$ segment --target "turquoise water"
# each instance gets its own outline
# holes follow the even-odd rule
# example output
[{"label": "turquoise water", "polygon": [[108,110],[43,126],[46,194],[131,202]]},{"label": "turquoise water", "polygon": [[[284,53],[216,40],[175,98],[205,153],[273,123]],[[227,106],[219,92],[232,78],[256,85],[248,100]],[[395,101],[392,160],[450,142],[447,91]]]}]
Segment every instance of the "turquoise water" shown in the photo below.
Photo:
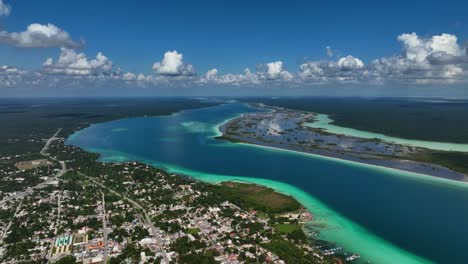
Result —
[{"label": "turquoise water", "polygon": [[468,202],[468,189],[465,184],[442,179],[307,154],[243,144],[236,144],[214,139],[219,133],[216,126],[243,113],[257,110],[235,103],[208,108],[186,111],[170,116],[126,119],[94,125],[78,132],[70,137],[67,143],[102,154],[101,160],[106,161],[140,160],[176,173],[186,174],[204,181],[215,182],[234,179],[251,181],[269,186],[281,192],[292,195],[308,208],[313,213],[316,220],[311,223],[313,228],[320,231],[320,237],[360,253],[364,259],[377,263],[423,263],[430,262],[445,263],[464,262],[468,257],[465,247],[468,243],[468,229],[464,227],[468,220],[468,213],[465,209]]},{"label": "turquoise water", "polygon": [[330,133],[339,134],[369,139],[375,139],[375,138],[390,142],[424,148],[435,150],[468,152],[468,144],[461,144],[445,142],[437,142],[417,140],[406,139],[388,136],[383,134],[376,133],[358,130],[356,129],[338,126],[333,124],[333,120],[329,116],[325,114],[317,114],[315,121],[310,123],[305,123],[305,125],[311,127],[316,128],[320,128]]}]

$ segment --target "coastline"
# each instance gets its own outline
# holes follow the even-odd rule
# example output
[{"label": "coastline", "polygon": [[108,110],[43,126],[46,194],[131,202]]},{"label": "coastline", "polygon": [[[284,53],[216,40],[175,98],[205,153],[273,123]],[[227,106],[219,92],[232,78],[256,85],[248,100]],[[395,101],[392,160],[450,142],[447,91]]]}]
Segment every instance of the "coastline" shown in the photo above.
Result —
[{"label": "coastline", "polygon": [[305,126],[313,128],[323,129],[323,131],[330,133],[356,137],[370,139],[377,139],[392,143],[405,145],[414,147],[430,149],[430,150],[443,151],[468,152],[468,144],[460,143],[444,142],[440,142],[401,138],[390,136],[383,134],[365,131],[347,127],[343,127],[335,124],[335,120],[331,119],[329,115],[317,113],[315,121],[311,123],[309,122],[304,123]]},{"label": "coastline", "polygon": [[[312,229],[319,231],[319,238],[342,246],[349,251],[354,251],[362,255],[362,260],[367,258],[372,260],[377,263],[394,263],[393,260],[398,260],[402,263],[430,263],[430,261],[415,255],[377,236],[358,224],[353,222],[327,206],[311,195],[293,186],[277,181],[261,178],[252,178],[230,175],[217,175],[188,169],[170,164],[165,164],[135,156],[110,150],[96,149],[86,149],[88,151],[100,154],[100,161],[107,162],[120,162],[137,160],[168,171],[174,173],[188,176],[203,181],[210,183],[217,183],[230,180],[239,180],[259,184],[273,189],[278,192],[292,196],[317,217],[315,222],[311,225]],[[335,158],[311,154],[298,151],[284,149],[245,143],[240,144],[252,147],[258,147],[275,151],[282,151],[293,152],[302,155],[309,155],[318,158],[330,159],[341,162],[350,163],[361,166],[372,167],[387,171],[393,169],[381,166],[377,166]],[[241,114],[232,118],[228,118],[217,124],[212,127],[213,136],[209,136],[215,140],[215,136],[223,135],[219,128],[228,121],[243,115]],[[400,170],[394,169],[393,170],[400,172],[405,172],[405,177],[409,174],[419,179],[439,179],[435,177],[420,177],[421,175],[428,176],[424,174],[419,175]],[[445,180],[440,178],[440,182],[452,184],[458,182],[451,180]],[[375,252],[375,246],[379,246],[379,252]],[[68,138],[73,139],[73,135]]]},{"label": "coastline", "polygon": [[[348,219],[316,198],[295,186],[278,181],[262,178],[256,178],[232,175],[224,175],[196,171],[178,166],[150,160],[136,156],[129,156],[128,154],[101,149],[88,149],[89,152],[100,154],[99,162],[115,162],[138,161],[166,171],[172,173],[185,176],[211,184],[217,184],[227,181],[238,181],[256,184],[268,187],[279,193],[293,197],[295,199],[314,216],[314,220],[306,223],[305,227],[317,233],[315,237],[320,240],[323,240],[329,243],[335,243],[349,252],[355,252],[361,255],[361,259],[357,263],[365,262],[366,260],[370,260],[374,263],[406,263],[410,264],[433,263],[432,261],[416,255],[401,248],[385,240],[370,232],[364,227]],[[255,145],[249,144],[245,144],[251,147],[256,147]],[[380,247],[378,251],[374,250],[376,246]],[[288,151],[279,148],[277,151]]]},{"label": "coastline", "polygon": [[[450,169],[437,164],[409,160],[385,158],[377,159],[373,156],[366,157],[362,156],[361,157],[355,156],[342,152],[334,152],[321,149],[315,149],[296,147],[272,142],[268,142],[240,136],[232,136],[226,134],[226,129],[230,122],[240,118],[245,114],[240,115],[226,120],[222,123],[219,123],[217,127],[217,134],[213,137],[219,140],[223,140],[238,144],[244,144],[252,146],[267,148],[305,154],[344,162],[350,162],[354,164],[358,164],[402,172],[411,173],[416,175],[430,177],[463,183],[468,183],[468,176],[462,173],[454,171]],[[248,104],[251,108],[262,109],[254,106]]]}]

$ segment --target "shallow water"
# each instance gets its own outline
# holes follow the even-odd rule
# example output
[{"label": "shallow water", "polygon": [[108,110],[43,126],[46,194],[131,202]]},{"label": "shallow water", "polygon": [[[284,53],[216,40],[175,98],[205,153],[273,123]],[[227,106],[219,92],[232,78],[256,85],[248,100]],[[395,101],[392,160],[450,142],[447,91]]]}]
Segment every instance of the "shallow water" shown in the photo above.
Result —
[{"label": "shallow water", "polygon": [[240,179],[263,184],[295,197],[313,213],[316,221],[326,225],[313,227],[319,230],[321,238],[335,242],[349,250],[359,252],[365,259],[377,263],[422,263],[431,261],[441,263],[464,262],[468,257],[465,247],[468,242],[468,228],[464,228],[468,220],[468,188],[462,183],[372,166],[295,152],[215,140],[214,136],[219,135],[218,126],[227,120],[249,111],[258,111],[241,104],[236,103],[207,108],[185,111],[174,115],[162,117],[132,118],[94,125],[76,133],[69,138],[67,143],[102,154],[101,161],[137,160],[165,168],[173,172],[186,174],[204,181],[215,182],[233,179]]},{"label": "shallow water", "polygon": [[419,140],[406,139],[388,136],[383,134],[369,132],[351,128],[343,127],[333,124],[333,120],[329,116],[325,114],[317,114],[315,122],[305,123],[305,125],[310,127],[323,129],[327,132],[335,134],[338,134],[368,139],[378,139],[394,143],[407,145],[435,150],[468,152],[468,144],[463,144],[444,142],[425,141]]}]

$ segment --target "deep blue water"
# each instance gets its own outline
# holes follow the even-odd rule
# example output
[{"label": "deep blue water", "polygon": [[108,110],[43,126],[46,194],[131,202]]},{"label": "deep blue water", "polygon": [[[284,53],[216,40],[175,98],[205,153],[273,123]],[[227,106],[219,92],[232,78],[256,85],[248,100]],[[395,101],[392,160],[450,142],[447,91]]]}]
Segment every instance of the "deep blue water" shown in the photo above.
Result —
[{"label": "deep blue water", "polygon": [[192,170],[210,173],[265,178],[285,182],[298,187],[314,196],[339,213],[363,226],[380,237],[408,251],[439,263],[466,263],[468,259],[468,209],[468,188],[398,176],[399,172],[387,171],[293,153],[272,151],[243,145],[237,145],[213,139],[213,126],[244,112],[255,111],[244,105],[235,103],[208,108],[185,111],[171,116],[125,119],[94,125],[81,131],[69,139],[68,143],[90,150],[95,149],[118,151],[127,155],[179,166]]}]

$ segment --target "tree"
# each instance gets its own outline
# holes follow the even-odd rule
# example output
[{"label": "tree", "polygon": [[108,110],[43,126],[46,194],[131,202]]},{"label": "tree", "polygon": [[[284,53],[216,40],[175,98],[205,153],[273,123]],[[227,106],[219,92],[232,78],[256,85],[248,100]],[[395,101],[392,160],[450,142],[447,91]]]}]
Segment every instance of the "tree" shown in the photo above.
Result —
[{"label": "tree", "polygon": [[76,262],[76,261],[75,257],[71,256],[67,256],[65,257],[64,257],[55,262],[55,264],[75,264]]}]

